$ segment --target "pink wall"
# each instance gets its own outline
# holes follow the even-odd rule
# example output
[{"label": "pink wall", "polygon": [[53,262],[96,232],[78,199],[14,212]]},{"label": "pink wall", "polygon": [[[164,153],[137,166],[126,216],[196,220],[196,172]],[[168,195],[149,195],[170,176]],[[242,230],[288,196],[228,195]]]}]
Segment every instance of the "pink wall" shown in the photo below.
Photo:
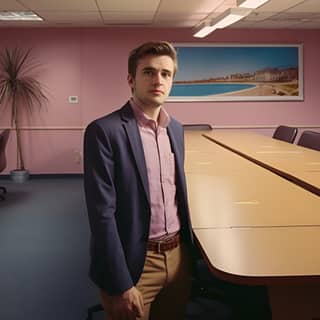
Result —
[{"label": "pink wall", "polygon": [[[0,29],[0,49],[10,46],[32,47],[37,58],[44,66],[39,79],[46,85],[50,101],[49,105],[30,121],[25,121],[25,127],[41,127],[41,130],[26,130],[24,134],[27,168],[33,173],[73,173],[82,172],[82,164],[79,158],[82,148],[82,128],[95,118],[103,115],[123,105],[131,94],[126,81],[128,52],[143,41],[160,39],[174,42],[247,43],[302,43],[304,47],[304,101],[296,102],[210,102],[167,103],[167,108],[170,113],[182,122],[209,122],[218,126],[275,126],[279,124],[320,127],[320,91],[318,77],[320,73],[320,41],[320,30],[221,30],[200,41],[193,38],[190,29],[112,28],[62,29],[58,28],[44,29]],[[7,153],[8,159],[7,172],[15,168],[14,136],[12,131]],[[1,113],[0,128],[10,126],[8,116]],[[69,95],[79,95],[79,104],[68,104]],[[267,129],[267,134],[274,130]]]}]

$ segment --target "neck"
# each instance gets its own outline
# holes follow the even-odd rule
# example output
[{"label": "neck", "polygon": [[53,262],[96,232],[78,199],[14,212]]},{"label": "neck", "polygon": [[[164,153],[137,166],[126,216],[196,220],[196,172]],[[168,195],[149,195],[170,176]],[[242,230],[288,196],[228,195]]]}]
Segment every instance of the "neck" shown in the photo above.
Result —
[{"label": "neck", "polygon": [[156,108],[149,108],[143,109],[143,112],[146,114],[152,119],[156,122],[158,122],[158,119],[160,111],[161,106],[160,106]]},{"label": "neck", "polygon": [[137,106],[147,115],[156,122],[158,121],[159,114],[161,109],[161,105],[157,106],[147,106],[145,105],[135,98],[133,98]]}]

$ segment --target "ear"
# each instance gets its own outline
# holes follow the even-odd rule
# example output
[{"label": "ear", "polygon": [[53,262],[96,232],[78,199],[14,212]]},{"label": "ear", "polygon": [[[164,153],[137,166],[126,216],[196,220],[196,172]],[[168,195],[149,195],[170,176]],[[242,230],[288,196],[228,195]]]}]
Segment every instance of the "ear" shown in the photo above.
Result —
[{"label": "ear", "polygon": [[132,90],[134,87],[134,79],[131,74],[128,74],[127,79],[129,85]]}]

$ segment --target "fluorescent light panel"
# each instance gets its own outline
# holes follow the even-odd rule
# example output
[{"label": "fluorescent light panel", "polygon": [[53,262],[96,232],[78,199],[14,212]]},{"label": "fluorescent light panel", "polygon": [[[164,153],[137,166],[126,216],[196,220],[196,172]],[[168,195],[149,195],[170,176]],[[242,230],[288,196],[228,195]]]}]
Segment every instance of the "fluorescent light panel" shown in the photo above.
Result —
[{"label": "fluorescent light panel", "polygon": [[269,1],[271,0],[237,0],[237,3],[238,7],[249,8],[254,9],[259,7]]},{"label": "fluorescent light panel", "polygon": [[264,4],[271,0],[237,0],[237,8],[231,8],[227,10],[221,15],[212,21],[206,22],[202,24],[198,27],[196,33],[192,36],[202,38],[206,36],[216,29],[223,28],[232,24],[240,20],[251,13],[252,10],[259,7]]},{"label": "fluorescent light panel", "polygon": [[246,8],[231,8],[227,10],[221,15],[212,21],[211,25],[216,28],[224,28],[240,20],[246,16],[251,12],[251,10]]},{"label": "fluorescent light panel", "polygon": [[197,38],[203,38],[212,32],[217,28],[212,26],[211,26],[209,22],[206,22],[202,24],[198,27],[197,31],[193,36]]},{"label": "fluorescent light panel", "polygon": [[35,12],[29,11],[0,11],[0,21],[43,21],[43,19],[39,16],[34,13]]},{"label": "fluorescent light panel", "polygon": [[202,24],[197,28],[196,32],[193,36],[195,37],[202,38],[206,36],[216,29],[218,29],[223,28],[232,24],[240,20],[249,14],[252,10],[247,8],[231,8],[227,10],[222,14],[213,20],[208,22],[208,21]]}]

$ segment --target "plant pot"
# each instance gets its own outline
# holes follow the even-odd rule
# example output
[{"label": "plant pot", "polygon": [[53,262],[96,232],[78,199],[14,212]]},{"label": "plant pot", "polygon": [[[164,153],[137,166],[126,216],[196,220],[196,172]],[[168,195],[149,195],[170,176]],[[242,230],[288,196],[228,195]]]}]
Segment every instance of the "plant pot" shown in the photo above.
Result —
[{"label": "plant pot", "polygon": [[29,180],[29,171],[27,170],[19,170],[18,169],[10,171],[10,176],[12,181],[19,183],[23,183]]}]

